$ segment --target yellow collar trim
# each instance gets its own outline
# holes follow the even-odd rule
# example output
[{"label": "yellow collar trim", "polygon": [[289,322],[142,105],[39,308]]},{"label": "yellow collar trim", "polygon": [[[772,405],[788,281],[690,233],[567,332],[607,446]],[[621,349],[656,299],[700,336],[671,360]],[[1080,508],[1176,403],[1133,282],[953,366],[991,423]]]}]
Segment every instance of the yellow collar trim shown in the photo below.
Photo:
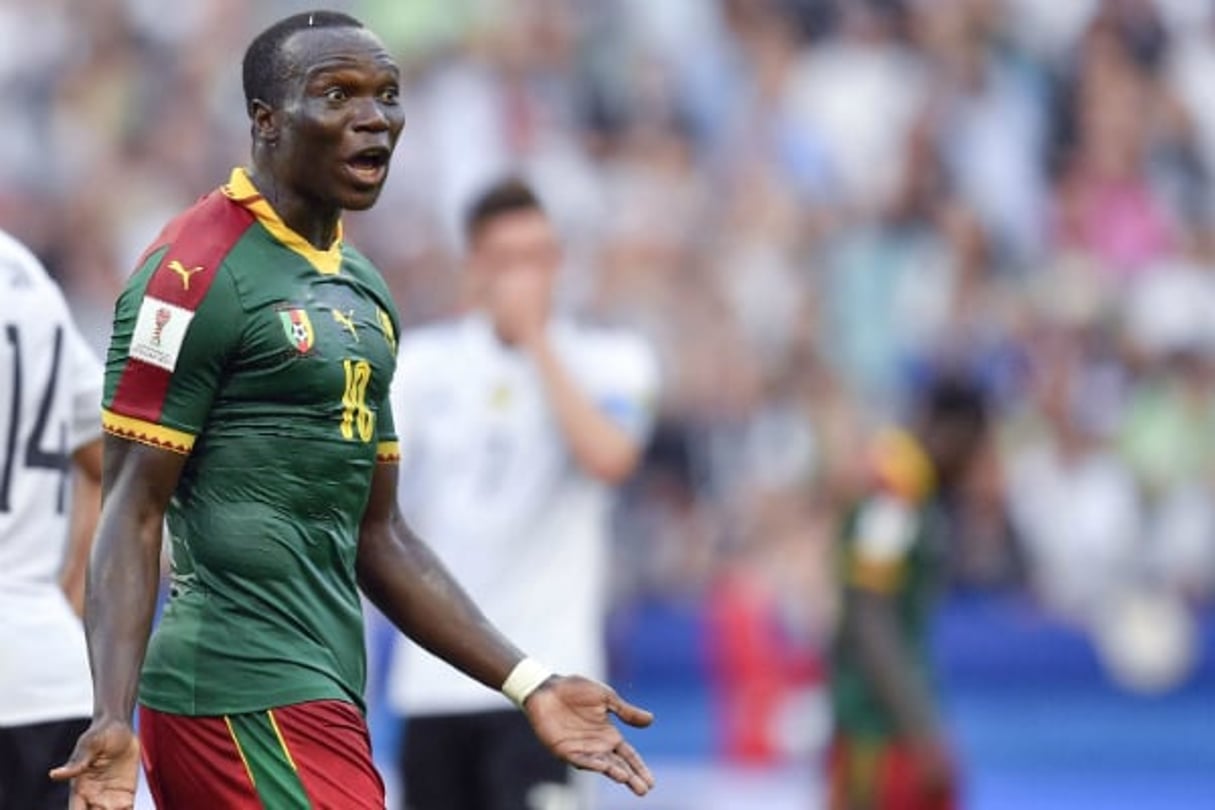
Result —
[{"label": "yellow collar trim", "polygon": [[256,188],[243,166],[233,169],[228,182],[220,189],[224,195],[245,207],[255,215],[260,223],[282,244],[308,261],[318,272],[328,275],[338,274],[342,259],[341,250],[343,235],[342,223],[338,223],[337,233],[330,247],[325,250],[318,249],[288,226]]}]

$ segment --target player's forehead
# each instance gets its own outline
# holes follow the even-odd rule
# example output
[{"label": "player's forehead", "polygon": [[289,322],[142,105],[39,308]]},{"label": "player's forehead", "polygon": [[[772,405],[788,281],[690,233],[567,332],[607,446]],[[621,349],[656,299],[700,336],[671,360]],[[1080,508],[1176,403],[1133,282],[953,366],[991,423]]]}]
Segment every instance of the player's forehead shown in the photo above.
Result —
[{"label": "player's forehead", "polygon": [[493,244],[541,241],[551,241],[556,238],[553,226],[545,212],[537,208],[522,208],[498,213],[484,223],[481,229],[480,236],[483,241]]},{"label": "player's forehead", "polygon": [[379,38],[369,29],[350,26],[342,27],[310,28],[295,32],[283,42],[280,55],[283,64],[293,78],[306,81],[317,74],[332,71],[350,69],[397,75],[399,71],[395,60]]}]

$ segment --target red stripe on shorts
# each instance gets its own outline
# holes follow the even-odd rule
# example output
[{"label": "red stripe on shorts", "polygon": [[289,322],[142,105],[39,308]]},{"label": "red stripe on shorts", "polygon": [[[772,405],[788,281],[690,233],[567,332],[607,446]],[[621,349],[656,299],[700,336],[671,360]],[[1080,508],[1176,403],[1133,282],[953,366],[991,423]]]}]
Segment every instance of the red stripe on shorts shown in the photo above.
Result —
[{"label": "red stripe on shorts", "polygon": [[263,810],[261,802],[223,717],[192,717],[168,714],[142,707],[139,711],[141,754],[149,787],[157,807],[166,810]]},{"label": "red stripe on shorts", "polygon": [[352,704],[330,700],[304,703],[274,709],[273,714],[301,781],[316,810],[382,810],[385,806],[385,787],[373,764],[369,735],[364,717]]},{"label": "red stripe on shorts", "polygon": [[[906,742],[892,740],[882,743],[858,742],[837,734],[832,744],[829,757],[831,810],[951,810],[957,810],[958,804],[953,786],[939,792],[929,793],[922,787],[914,753]],[[869,779],[864,786],[869,801],[852,795],[858,770]],[[863,764],[859,760],[877,757]]]}]

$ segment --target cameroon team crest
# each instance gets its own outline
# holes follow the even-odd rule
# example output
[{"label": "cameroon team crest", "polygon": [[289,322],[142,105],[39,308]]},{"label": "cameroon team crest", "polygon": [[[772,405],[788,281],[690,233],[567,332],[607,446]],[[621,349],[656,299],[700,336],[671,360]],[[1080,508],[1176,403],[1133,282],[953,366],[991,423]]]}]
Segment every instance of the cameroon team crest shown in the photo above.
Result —
[{"label": "cameroon team crest", "polygon": [[302,354],[308,353],[314,345],[314,330],[306,311],[301,308],[293,308],[278,312],[285,332],[290,343]]}]

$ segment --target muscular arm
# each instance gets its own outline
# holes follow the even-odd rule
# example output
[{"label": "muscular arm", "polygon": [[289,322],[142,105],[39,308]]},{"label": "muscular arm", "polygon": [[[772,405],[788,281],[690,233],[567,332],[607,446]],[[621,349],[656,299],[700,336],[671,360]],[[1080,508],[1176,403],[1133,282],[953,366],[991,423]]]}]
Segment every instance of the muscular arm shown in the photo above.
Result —
[{"label": "muscular arm", "polygon": [[640,458],[641,449],[629,434],[615,424],[601,412],[565,369],[545,334],[540,332],[524,346],[535,362],[545,386],[549,401],[561,431],[576,461],[587,473],[609,484],[619,484],[633,472]]},{"label": "muscular arm", "polygon": [[394,464],[378,464],[372,480],[370,497],[361,526],[357,562],[358,581],[365,594],[402,632],[426,649],[488,687],[497,691],[523,656],[480,611],[427,546],[408,528],[397,506],[398,467]]},{"label": "muscular arm", "polygon": [[159,575],[159,556],[164,514],[187,457],[106,435],[104,449],[103,506],[87,583],[85,626],[94,684],[94,720],[127,724],[131,721],[140,673],[153,618]]},{"label": "muscular arm", "polygon": [[[407,526],[396,504],[398,466],[379,463],[373,477],[370,497],[361,528],[356,571],[361,589],[398,628],[417,643],[491,689],[499,690],[523,656],[484,616],[428,548]],[[613,714],[632,726],[643,727],[652,723],[653,715],[622,700],[610,687],[578,676],[552,676],[523,701],[523,708],[539,740],[555,755],[575,767],[598,772],[644,796],[653,786],[654,778],[639,755],[623,738],[608,716]]]},{"label": "muscular arm", "polygon": [[72,456],[74,473],[71,518],[68,546],[60,576],[60,585],[77,615],[83,615],[86,570],[100,511],[100,497],[102,473],[102,440],[98,438],[79,448]]},{"label": "muscular arm", "polygon": [[925,685],[918,681],[902,647],[896,623],[895,609],[890,598],[871,591],[854,587],[848,589],[846,598],[851,601],[850,619],[844,630],[850,637],[866,677],[894,718],[901,732],[913,740],[934,740],[938,738],[935,714]]}]

